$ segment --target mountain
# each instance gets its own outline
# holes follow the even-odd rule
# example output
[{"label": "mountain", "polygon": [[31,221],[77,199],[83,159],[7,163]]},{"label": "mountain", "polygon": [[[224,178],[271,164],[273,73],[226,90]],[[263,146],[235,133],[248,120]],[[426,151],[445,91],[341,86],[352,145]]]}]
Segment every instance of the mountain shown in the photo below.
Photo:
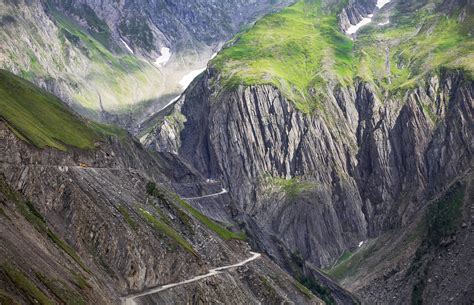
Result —
[{"label": "mountain", "polygon": [[284,0],[248,1],[181,1],[177,2],[132,0],[122,1],[65,1],[51,0],[29,1],[13,1],[1,0],[0,5],[0,37],[3,42],[0,51],[0,67],[29,80],[60,97],[78,112],[92,119],[115,123],[132,130],[136,124],[180,94],[190,81],[206,66],[207,62],[223,43],[239,30],[259,17],[288,3]]},{"label": "mountain", "polygon": [[[125,131],[86,120],[73,114],[55,97],[7,71],[0,70],[0,99],[2,103],[0,129],[0,298],[1,304],[115,304],[122,302],[129,304],[183,303],[191,300],[196,304],[207,304],[215,301],[244,304],[259,303],[324,304],[301,284],[287,274],[266,256],[250,253],[245,235],[235,223],[213,221],[188,203],[201,192],[218,193],[222,187],[218,183],[207,181],[174,155],[148,152]],[[186,281],[207,273],[213,269],[213,276],[155,294],[147,290],[159,286]],[[236,264],[242,267],[224,267]],[[222,193],[222,200],[229,200]]]},{"label": "mountain", "polygon": [[[244,223],[253,246],[266,253],[282,267],[301,280],[311,272],[301,273],[293,268],[296,263],[323,269],[367,304],[473,303],[474,281],[468,276],[473,269],[472,192],[474,109],[472,16],[474,8],[472,1],[299,1],[283,11],[263,17],[251,28],[235,36],[210,63],[206,72],[195,80],[176,103],[159,114],[160,121],[143,141],[149,149],[176,153],[206,177],[225,183],[238,214],[235,218]],[[210,216],[221,211],[217,208],[205,210]]]},{"label": "mountain", "polygon": [[236,1],[54,0],[0,0],[0,121],[0,304],[341,304],[472,304],[474,300],[474,197],[473,174],[474,127],[473,4],[471,0],[240,0]]}]

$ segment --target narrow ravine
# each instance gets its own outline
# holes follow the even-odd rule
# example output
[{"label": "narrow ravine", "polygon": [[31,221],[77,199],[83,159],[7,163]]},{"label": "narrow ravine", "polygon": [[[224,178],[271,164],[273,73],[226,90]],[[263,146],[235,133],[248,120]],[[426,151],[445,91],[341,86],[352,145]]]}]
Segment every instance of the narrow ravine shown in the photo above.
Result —
[{"label": "narrow ravine", "polygon": [[148,295],[154,294],[172,288],[194,282],[219,274],[227,270],[234,268],[240,267],[261,257],[261,253],[249,252],[253,255],[251,257],[238,263],[231,265],[229,265],[212,269],[206,274],[193,277],[193,278],[179,282],[165,285],[149,289],[143,292],[130,295],[122,298],[122,305],[136,305],[135,299]]}]

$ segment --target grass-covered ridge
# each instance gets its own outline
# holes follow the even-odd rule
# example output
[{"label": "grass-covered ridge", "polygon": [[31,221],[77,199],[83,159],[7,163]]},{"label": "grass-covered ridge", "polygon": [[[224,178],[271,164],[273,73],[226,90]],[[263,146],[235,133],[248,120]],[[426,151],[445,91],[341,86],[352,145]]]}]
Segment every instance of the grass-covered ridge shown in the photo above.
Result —
[{"label": "grass-covered ridge", "polygon": [[170,226],[164,221],[151,214],[151,213],[144,209],[140,208],[139,211],[142,217],[144,217],[147,221],[150,224],[158,231],[164,234],[183,248],[183,249],[196,256],[198,256],[197,252],[194,249],[190,243],[185,239],[174,229]]},{"label": "grass-covered ridge", "polygon": [[154,182],[149,182],[146,187],[147,193],[152,196],[164,201],[173,202],[177,209],[178,216],[187,226],[191,226],[189,222],[189,216],[183,211],[185,211],[200,222],[218,235],[225,240],[236,239],[245,240],[246,236],[244,232],[235,232],[231,231],[225,227],[211,219],[196,209],[188,203],[182,199],[176,194],[168,191],[164,189],[158,188]]},{"label": "grass-covered ridge", "polygon": [[314,110],[325,96],[325,92],[311,90],[311,88],[322,88],[328,81],[327,75],[331,76],[333,80],[342,83],[348,83],[352,78],[352,52],[353,42],[339,31],[337,15],[322,9],[320,0],[300,1],[278,13],[266,16],[256,23],[253,28],[237,36],[232,43],[231,47],[225,48],[212,63],[223,73],[227,86],[262,84],[271,84],[279,88],[289,98],[293,101],[300,110],[307,112]]},{"label": "grass-covered ridge", "polygon": [[254,27],[236,36],[220,53],[212,62],[222,75],[223,85],[227,88],[234,88],[240,84],[245,85],[271,84],[277,88],[302,111],[307,113],[319,108],[326,99],[328,90],[336,86],[348,86],[356,77],[374,84],[390,93],[411,88],[427,74],[438,71],[441,67],[453,69],[463,69],[472,79],[474,68],[474,46],[472,36],[472,10],[468,10],[464,19],[459,18],[459,11],[444,15],[445,9],[439,8],[439,3],[433,0],[427,1],[424,5],[413,1],[413,8],[407,7],[407,3],[400,3],[393,9],[389,25],[379,27],[378,22],[386,21],[375,18],[371,24],[358,32],[358,37],[354,42],[340,31],[338,17],[341,7],[335,7],[330,10],[322,8],[322,0],[302,0],[278,13],[269,15],[257,22]]},{"label": "grass-covered ridge", "polygon": [[442,15],[443,9],[434,7],[432,1],[428,1],[428,5],[415,7],[411,9],[400,6],[396,7],[393,14],[390,18],[390,25],[382,27],[370,27],[362,29],[354,49],[355,57],[357,58],[356,75],[365,81],[374,83],[389,91],[395,91],[413,88],[425,75],[436,72],[441,68],[456,69],[464,70],[469,78],[474,78],[474,41],[472,37],[472,29],[474,25],[472,21],[472,10],[467,10],[467,16],[461,21],[458,16],[459,12],[454,12],[450,15]]},{"label": "grass-covered ridge", "polygon": [[211,219],[205,215],[177,196],[176,195],[176,200],[181,207],[188,211],[191,215],[197,219],[203,224],[213,231],[223,239],[226,240],[234,239],[245,240],[247,236],[242,232],[233,232],[216,222]]},{"label": "grass-covered ridge", "polygon": [[66,150],[68,146],[72,146],[84,149],[94,148],[94,143],[99,137],[96,132],[75,115],[56,97],[38,88],[29,82],[4,70],[0,70],[0,117],[4,119],[17,133],[22,138],[41,148],[48,146],[62,150]]},{"label": "grass-covered ridge", "polygon": [[109,136],[126,137],[126,131],[116,127],[85,120],[77,116],[57,97],[37,87],[33,84],[7,71],[0,69],[0,120],[3,119],[18,137],[40,148],[49,147],[65,151],[70,147],[76,147],[82,149],[93,149],[95,142]]}]

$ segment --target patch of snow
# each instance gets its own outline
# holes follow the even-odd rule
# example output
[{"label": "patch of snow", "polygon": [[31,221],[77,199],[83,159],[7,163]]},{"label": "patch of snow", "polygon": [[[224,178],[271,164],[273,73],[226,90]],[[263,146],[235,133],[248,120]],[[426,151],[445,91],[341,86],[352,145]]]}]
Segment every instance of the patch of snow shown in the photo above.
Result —
[{"label": "patch of snow", "polygon": [[123,44],[124,44],[128,51],[132,54],[134,54],[134,52],[126,42],[121,38],[120,39]]},{"label": "patch of snow", "polygon": [[201,69],[191,71],[182,78],[179,83],[182,88],[185,89],[186,89],[197,76],[206,70],[206,67]]},{"label": "patch of snow", "polygon": [[390,22],[388,19],[387,21],[379,23],[378,24],[378,25],[383,26],[389,24]]},{"label": "patch of snow", "polygon": [[[369,14],[368,17],[364,17],[359,23],[355,25],[351,25],[346,31],[346,34],[351,35],[355,34],[360,28],[368,24],[372,21],[373,14]],[[390,2],[392,0],[377,0],[377,4],[376,5],[378,9],[380,9]],[[387,23],[379,23],[379,25],[385,25],[389,23],[389,21],[385,22]]]},{"label": "patch of snow", "polygon": [[376,3],[377,8],[381,9],[383,7],[391,1],[392,0],[377,0],[377,5]]},{"label": "patch of snow", "polygon": [[362,242],[359,242],[358,247],[360,248],[364,243],[364,241],[360,241]]},{"label": "patch of snow", "polygon": [[165,47],[162,47],[160,51],[162,55],[156,59],[155,64],[156,65],[159,67],[164,65],[168,62],[171,57],[171,53],[169,48]]},{"label": "patch of snow", "polygon": [[369,13],[368,17],[364,17],[359,23],[355,25],[351,25],[346,31],[346,34],[351,35],[355,34],[360,28],[370,23],[372,20],[373,15]]},{"label": "patch of snow", "polygon": [[180,94],[179,96],[177,96],[174,98],[167,104],[163,107],[162,108],[160,111],[166,108],[177,101],[181,96]]}]

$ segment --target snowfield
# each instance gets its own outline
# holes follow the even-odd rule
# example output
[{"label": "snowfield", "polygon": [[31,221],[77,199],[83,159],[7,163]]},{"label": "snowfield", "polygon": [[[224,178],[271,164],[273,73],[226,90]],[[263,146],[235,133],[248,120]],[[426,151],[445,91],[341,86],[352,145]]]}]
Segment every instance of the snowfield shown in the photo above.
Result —
[{"label": "snowfield", "polygon": [[124,44],[128,51],[132,54],[134,54],[134,52],[126,42],[121,38],[120,39],[123,44]]},{"label": "snowfield", "polygon": [[159,67],[163,66],[168,62],[172,55],[170,49],[166,47],[162,47],[160,51],[162,55],[156,59],[155,64],[156,65]]},{"label": "snowfield", "polygon": [[390,2],[390,0],[377,0],[377,4],[376,5],[379,9],[381,8]]},{"label": "snowfield", "polygon": [[179,83],[182,88],[185,89],[186,89],[197,76],[206,70],[206,67],[201,69],[191,71],[182,78]]},{"label": "snowfield", "polygon": [[370,23],[372,20],[373,15],[371,14],[364,18],[357,24],[356,25],[352,25],[346,30],[346,34],[351,35],[355,34],[360,28]]},{"label": "snowfield", "polygon": [[[373,14],[369,14],[368,17],[363,18],[360,22],[355,25],[351,25],[346,31],[346,34],[351,35],[355,34],[360,28],[368,24],[372,21]],[[377,4],[376,5],[378,9],[380,9],[390,2],[390,0],[377,0]],[[379,25],[385,25],[389,23],[389,21],[383,23],[379,23]]]}]

